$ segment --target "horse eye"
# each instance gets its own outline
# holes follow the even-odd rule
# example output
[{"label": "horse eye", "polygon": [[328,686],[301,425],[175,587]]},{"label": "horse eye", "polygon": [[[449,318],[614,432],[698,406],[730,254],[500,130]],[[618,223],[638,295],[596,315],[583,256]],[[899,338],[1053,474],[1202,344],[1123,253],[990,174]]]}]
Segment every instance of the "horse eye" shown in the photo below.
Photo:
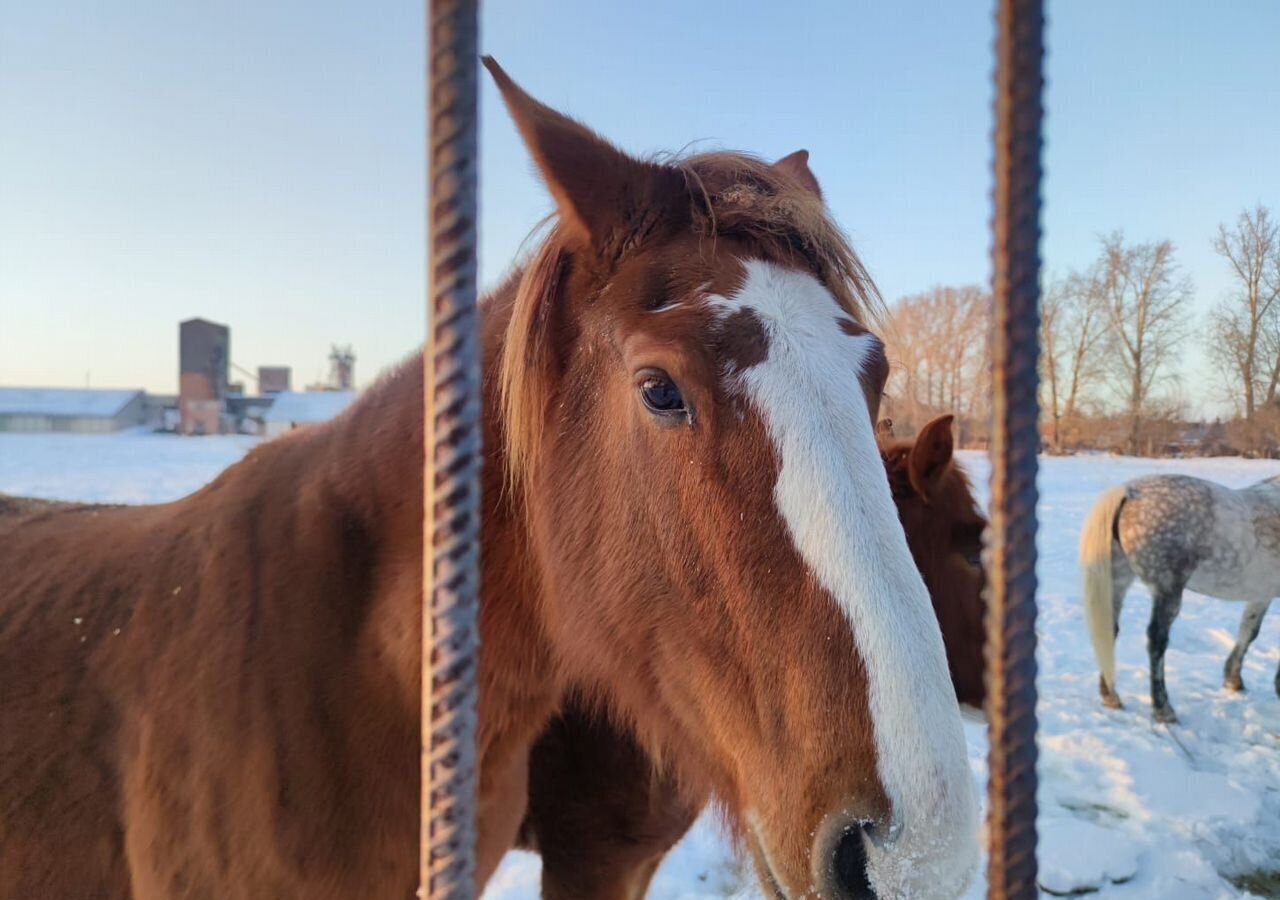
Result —
[{"label": "horse eye", "polygon": [[965,525],[956,527],[952,532],[953,548],[971,567],[982,569],[982,540],[980,527],[976,530],[971,526]]},{"label": "horse eye", "polygon": [[640,393],[645,406],[653,413],[666,416],[686,413],[684,400],[678,388],[670,378],[662,373],[651,373],[644,378],[640,385]]}]

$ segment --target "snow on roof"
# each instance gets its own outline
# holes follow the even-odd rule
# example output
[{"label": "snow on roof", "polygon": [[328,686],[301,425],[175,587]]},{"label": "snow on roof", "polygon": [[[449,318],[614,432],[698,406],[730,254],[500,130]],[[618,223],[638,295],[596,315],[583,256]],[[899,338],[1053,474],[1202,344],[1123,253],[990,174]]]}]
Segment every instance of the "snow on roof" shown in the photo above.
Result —
[{"label": "snow on roof", "polygon": [[87,417],[113,417],[143,391],[137,389],[87,389],[0,387],[0,415]]},{"label": "snow on roof", "polygon": [[327,420],[337,415],[355,399],[355,393],[350,391],[311,391],[307,392],[282,392],[274,395],[274,401],[263,417],[265,422],[318,422]]}]

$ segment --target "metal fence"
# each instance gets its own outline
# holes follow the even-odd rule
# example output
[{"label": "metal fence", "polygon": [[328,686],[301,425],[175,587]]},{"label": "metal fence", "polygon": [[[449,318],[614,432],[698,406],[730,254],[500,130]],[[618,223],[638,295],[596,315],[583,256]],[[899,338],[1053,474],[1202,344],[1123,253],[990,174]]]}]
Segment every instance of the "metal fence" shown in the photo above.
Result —
[{"label": "metal fence", "polygon": [[[478,3],[473,0],[428,0],[429,177],[428,182],[429,301],[424,383],[425,418],[422,799],[420,896],[434,900],[475,896],[476,718],[480,500],[480,381],[476,305]],[[994,419],[991,452],[991,524],[988,536],[989,603],[987,648],[989,733],[988,896],[994,900],[1036,897],[1035,590],[1038,421],[1037,390],[1043,31],[1043,0],[998,0],[995,85],[993,260],[994,314],[991,344]]]},{"label": "metal fence", "polygon": [[478,5],[474,0],[430,0],[427,11],[429,149],[428,172],[428,339],[424,353],[424,597],[422,665],[422,774],[420,896],[432,900],[461,900],[475,895],[476,750],[481,432],[480,425],[480,372],[477,323]]},{"label": "metal fence", "polygon": [[993,245],[994,314],[991,339],[993,418],[991,453],[990,527],[986,538],[989,581],[987,644],[987,713],[989,733],[988,837],[988,897],[1000,900],[1036,897],[1036,613],[1036,484],[1038,444],[1039,208],[1042,105],[1043,13],[1041,0],[1000,0],[997,11]]}]

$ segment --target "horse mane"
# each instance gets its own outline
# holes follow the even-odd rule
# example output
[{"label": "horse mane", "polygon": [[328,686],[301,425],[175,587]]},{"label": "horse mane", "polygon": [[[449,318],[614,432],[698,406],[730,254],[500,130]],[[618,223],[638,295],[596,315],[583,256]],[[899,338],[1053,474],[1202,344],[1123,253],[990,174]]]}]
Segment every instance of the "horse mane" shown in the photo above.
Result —
[{"label": "horse mane", "polygon": [[[743,238],[776,259],[802,258],[850,316],[864,325],[875,326],[883,319],[884,302],[859,257],[828,213],[820,197],[791,176],[757,157],[737,152],[717,151],[655,160],[680,171],[688,188],[692,234],[712,240],[722,236]],[[570,244],[564,229],[553,214],[552,225],[521,272],[516,273],[514,297],[505,336],[500,371],[500,388],[509,479],[516,485],[527,478],[540,441],[550,392],[551,329],[546,326],[568,270]]]}]

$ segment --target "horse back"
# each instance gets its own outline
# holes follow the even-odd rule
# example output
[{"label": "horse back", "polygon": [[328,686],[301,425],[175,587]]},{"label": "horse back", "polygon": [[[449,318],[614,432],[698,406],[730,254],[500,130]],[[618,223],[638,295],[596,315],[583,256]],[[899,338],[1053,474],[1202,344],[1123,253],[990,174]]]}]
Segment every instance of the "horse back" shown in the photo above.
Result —
[{"label": "horse back", "polygon": [[196,494],[175,503],[150,507],[101,507],[6,499],[0,516],[0,898],[63,897],[273,897],[409,896],[416,878],[418,789],[417,708],[405,711],[380,646],[371,645],[367,617],[395,591],[421,590],[416,556],[403,551],[405,573],[375,566],[372,534],[344,497],[312,474],[322,468],[302,439],[263,447]]},{"label": "horse back", "polygon": [[1176,592],[1184,587],[1222,599],[1248,600],[1280,593],[1280,505],[1271,496],[1257,492],[1255,485],[1238,491],[1210,481],[1182,475],[1161,475],[1138,479],[1127,484],[1127,498],[1116,519],[1116,534],[1125,555],[1137,575],[1155,588]]}]

